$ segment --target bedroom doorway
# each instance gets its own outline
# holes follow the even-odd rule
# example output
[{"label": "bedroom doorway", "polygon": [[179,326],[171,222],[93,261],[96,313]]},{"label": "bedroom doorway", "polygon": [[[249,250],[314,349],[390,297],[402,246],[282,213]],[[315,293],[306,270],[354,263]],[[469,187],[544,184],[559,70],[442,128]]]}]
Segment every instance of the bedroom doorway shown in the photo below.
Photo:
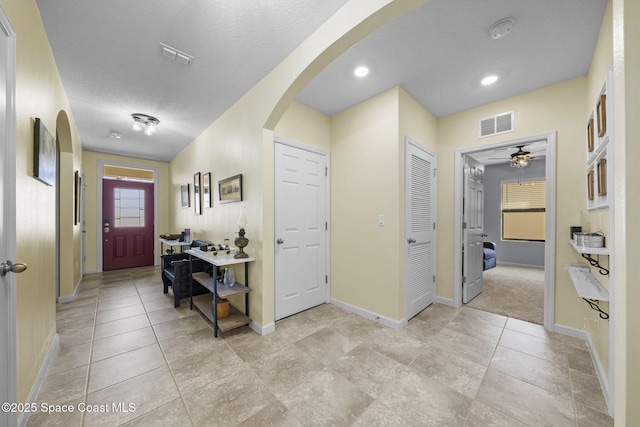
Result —
[{"label": "bedroom doorway", "polygon": [[[517,263],[497,267],[484,272],[485,282],[506,280],[514,292],[526,290],[524,284],[531,280],[531,287],[535,288],[535,281],[539,285],[541,277],[543,282],[542,309],[543,315],[536,323],[541,323],[548,329],[552,329],[554,322],[554,304],[555,236],[555,132],[547,134],[539,135],[455,151],[455,217],[456,221],[454,251],[461,256],[454,258],[454,305],[458,307],[462,306],[462,243],[463,229],[462,210],[464,202],[463,182],[464,156],[471,155],[483,164],[506,164],[508,170],[517,181],[527,177],[525,168],[509,167],[512,151],[522,145],[536,147],[536,162],[543,162],[544,170],[546,210],[544,214],[545,228],[544,242],[539,242],[542,248],[540,258],[537,262],[544,269],[530,269]],[[492,307],[491,295],[481,295],[469,302],[469,306],[497,313],[499,307]],[[499,228],[488,232],[487,240],[497,240],[503,244]],[[514,252],[514,248],[507,248],[506,253]],[[498,212],[498,219],[500,223],[502,218]],[[530,317],[521,320],[532,321]],[[516,286],[519,282],[521,290]]]}]

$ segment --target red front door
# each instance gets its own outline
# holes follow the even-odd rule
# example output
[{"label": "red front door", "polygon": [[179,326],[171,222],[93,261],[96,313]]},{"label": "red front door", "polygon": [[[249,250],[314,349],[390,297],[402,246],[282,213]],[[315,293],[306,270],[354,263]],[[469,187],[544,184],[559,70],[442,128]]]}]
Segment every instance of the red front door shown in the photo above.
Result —
[{"label": "red front door", "polygon": [[118,269],[153,265],[154,233],[154,210],[153,183],[134,182],[115,180],[103,180],[103,216],[102,231],[103,237],[103,271]]}]

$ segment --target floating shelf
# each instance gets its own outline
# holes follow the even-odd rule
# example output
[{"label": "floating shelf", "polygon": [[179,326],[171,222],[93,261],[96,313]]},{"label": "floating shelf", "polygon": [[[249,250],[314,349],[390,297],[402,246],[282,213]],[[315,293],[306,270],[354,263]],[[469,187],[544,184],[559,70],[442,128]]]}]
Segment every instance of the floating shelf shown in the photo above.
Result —
[{"label": "floating shelf", "polygon": [[610,255],[610,250],[604,246],[603,248],[597,247],[578,246],[573,239],[568,239],[569,244],[579,253],[581,254],[604,255]]},{"label": "floating shelf", "polygon": [[579,296],[585,299],[609,302],[609,293],[597,280],[589,271],[588,267],[570,266],[567,269],[576,290]]}]

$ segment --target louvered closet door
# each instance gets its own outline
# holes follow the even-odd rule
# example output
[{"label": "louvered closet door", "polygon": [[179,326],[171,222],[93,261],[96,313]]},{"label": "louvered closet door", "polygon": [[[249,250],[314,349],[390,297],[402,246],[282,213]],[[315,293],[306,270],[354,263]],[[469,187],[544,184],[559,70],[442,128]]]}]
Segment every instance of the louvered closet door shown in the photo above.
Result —
[{"label": "louvered closet door", "polygon": [[406,248],[406,271],[405,275],[406,319],[408,320],[434,302],[435,296],[435,156],[420,148],[413,141],[407,140],[406,145],[406,230],[405,234]]}]

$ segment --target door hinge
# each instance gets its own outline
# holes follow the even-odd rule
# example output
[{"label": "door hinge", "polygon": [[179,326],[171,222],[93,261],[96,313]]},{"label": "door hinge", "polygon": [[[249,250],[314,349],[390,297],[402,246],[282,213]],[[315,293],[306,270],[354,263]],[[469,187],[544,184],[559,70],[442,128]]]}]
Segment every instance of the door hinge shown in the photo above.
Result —
[{"label": "door hinge", "polygon": [[329,167],[325,166],[325,177],[328,176],[328,168]]},{"label": "door hinge", "polygon": [[436,227],[436,222],[434,222],[433,224],[433,228],[435,231]]},{"label": "door hinge", "polygon": [[433,281],[435,284],[436,280],[436,275],[433,275]]},{"label": "door hinge", "polygon": [[325,222],[325,230],[328,230],[328,222]]},{"label": "door hinge", "polygon": [[325,284],[328,284],[328,277],[329,276],[325,275]]},{"label": "door hinge", "polygon": [[462,283],[465,284],[466,282],[466,276],[463,276],[462,279]]},{"label": "door hinge", "polygon": [[437,168],[434,168],[433,171],[433,173],[434,179],[437,175]]},{"label": "door hinge", "polygon": [[463,222],[462,227],[464,229],[468,228],[467,227],[467,223],[465,222]]}]

